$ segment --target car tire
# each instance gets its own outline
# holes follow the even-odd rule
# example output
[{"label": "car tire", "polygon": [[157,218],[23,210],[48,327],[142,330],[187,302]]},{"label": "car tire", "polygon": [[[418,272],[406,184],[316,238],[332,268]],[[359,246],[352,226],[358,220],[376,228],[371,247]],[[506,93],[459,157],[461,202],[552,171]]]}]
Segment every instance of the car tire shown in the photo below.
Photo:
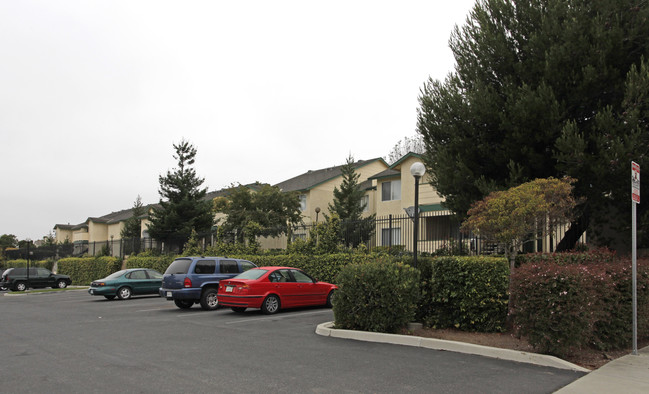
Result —
[{"label": "car tire", "polygon": [[132,295],[132,291],[129,287],[125,286],[120,288],[119,288],[117,292],[117,297],[121,300],[125,300],[130,299]]},{"label": "car tire", "polygon": [[108,300],[112,300],[117,296],[113,295],[104,295],[104,297]]},{"label": "car tire", "polygon": [[245,307],[231,307],[232,311],[233,311],[237,313],[244,313],[247,308]]},{"label": "car tire", "polygon": [[203,293],[200,300],[200,303],[203,310],[215,310],[218,308],[218,304],[217,289],[213,288],[207,288]]},{"label": "car tire", "polygon": [[263,314],[267,314],[268,315],[273,314],[278,312],[280,308],[280,302],[279,298],[275,295],[271,294],[265,298],[262,304],[261,309]]},{"label": "car tire", "polygon": [[178,299],[174,299],[174,303],[178,308],[183,309],[188,309],[192,307],[194,303],[192,300],[186,300]]},{"label": "car tire", "polygon": [[62,289],[67,287],[68,286],[65,280],[60,280],[56,282],[56,286],[52,288],[57,288]]},{"label": "car tire", "polygon": [[27,287],[26,283],[22,281],[19,281],[15,283],[13,290],[16,291],[24,291],[28,288]]},{"label": "car tire", "polygon": [[335,290],[331,290],[328,295],[326,301],[326,305],[328,308],[332,308],[333,306],[333,300],[335,296]]}]

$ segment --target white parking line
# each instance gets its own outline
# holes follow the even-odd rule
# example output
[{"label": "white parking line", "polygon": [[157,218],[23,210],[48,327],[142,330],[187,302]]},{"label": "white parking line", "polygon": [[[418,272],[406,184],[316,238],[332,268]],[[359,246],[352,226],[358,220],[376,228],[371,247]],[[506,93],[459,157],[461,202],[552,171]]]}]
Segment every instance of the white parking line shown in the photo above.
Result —
[{"label": "white parking line", "polygon": [[239,320],[226,322],[225,324],[232,324],[247,323],[253,321],[265,320],[276,319],[274,320],[295,317],[309,315],[329,313],[330,311],[328,308],[327,310],[310,312],[298,313],[290,313],[279,315],[274,315],[263,317],[247,319],[241,319]]}]

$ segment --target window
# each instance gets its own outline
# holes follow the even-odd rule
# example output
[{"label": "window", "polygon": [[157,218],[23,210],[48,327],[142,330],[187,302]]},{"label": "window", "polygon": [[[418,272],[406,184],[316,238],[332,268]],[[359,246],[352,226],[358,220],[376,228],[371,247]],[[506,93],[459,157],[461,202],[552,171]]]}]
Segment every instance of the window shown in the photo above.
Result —
[{"label": "window", "polygon": [[216,262],[213,260],[201,260],[196,263],[194,270],[194,273],[199,274],[214,274],[215,272]]},{"label": "window", "polygon": [[142,270],[137,270],[139,271],[134,271],[128,274],[127,277],[129,279],[135,279],[133,280],[142,279],[147,279],[146,273]]},{"label": "window", "polygon": [[236,261],[228,260],[221,260],[220,263],[220,273],[230,274],[231,273],[239,273],[239,270],[238,265]]},{"label": "window", "polygon": [[369,195],[364,195],[361,200],[361,202],[362,212],[368,212],[369,210]]},{"label": "window", "polygon": [[401,180],[394,180],[396,181],[384,182],[382,184],[382,201],[401,200]]},{"label": "window", "polygon": [[299,195],[300,208],[302,211],[306,211],[306,195],[304,194],[300,194],[302,195]]},{"label": "window", "polygon": [[401,235],[400,228],[395,228],[389,229],[382,229],[382,245],[385,246],[399,245],[401,242]]},{"label": "window", "polygon": [[148,270],[146,271],[149,278],[150,279],[162,279],[163,277],[163,275],[156,271],[152,270]]},{"label": "window", "polygon": [[241,272],[244,272],[256,267],[255,265],[247,261],[241,261],[240,264],[241,268]]},{"label": "window", "polygon": [[290,276],[289,271],[285,269],[281,269],[283,270],[277,270],[271,273],[268,277],[270,282],[294,282]]},{"label": "window", "polygon": [[313,279],[303,272],[298,270],[291,270],[291,271],[296,282],[301,283],[314,283]]}]

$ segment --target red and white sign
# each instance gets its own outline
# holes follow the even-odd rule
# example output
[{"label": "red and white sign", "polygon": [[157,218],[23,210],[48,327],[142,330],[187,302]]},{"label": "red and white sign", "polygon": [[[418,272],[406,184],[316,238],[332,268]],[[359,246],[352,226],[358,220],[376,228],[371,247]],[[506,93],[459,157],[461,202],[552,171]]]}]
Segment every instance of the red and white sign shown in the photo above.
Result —
[{"label": "red and white sign", "polygon": [[632,161],[632,197],[632,201],[636,203],[640,203],[640,166],[636,163]]}]

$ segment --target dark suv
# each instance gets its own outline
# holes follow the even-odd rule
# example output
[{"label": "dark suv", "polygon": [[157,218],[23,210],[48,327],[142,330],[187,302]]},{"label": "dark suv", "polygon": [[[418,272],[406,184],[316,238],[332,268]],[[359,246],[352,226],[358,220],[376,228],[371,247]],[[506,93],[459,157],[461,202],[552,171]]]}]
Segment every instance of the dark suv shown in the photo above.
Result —
[{"label": "dark suv", "polygon": [[58,275],[45,268],[37,267],[30,267],[28,273],[27,268],[21,267],[17,268],[9,268],[3,273],[0,282],[0,287],[5,287],[15,291],[23,291],[29,288],[42,288],[46,287],[59,288],[65,288],[71,284],[71,278],[66,275]]},{"label": "dark suv", "polygon": [[203,310],[214,310],[218,308],[218,302],[217,293],[220,280],[230,278],[257,266],[249,261],[224,257],[204,257],[184,257],[175,259],[167,269],[164,274],[159,294],[169,300],[173,300],[176,306],[182,309],[190,308],[196,303],[200,303]]}]

